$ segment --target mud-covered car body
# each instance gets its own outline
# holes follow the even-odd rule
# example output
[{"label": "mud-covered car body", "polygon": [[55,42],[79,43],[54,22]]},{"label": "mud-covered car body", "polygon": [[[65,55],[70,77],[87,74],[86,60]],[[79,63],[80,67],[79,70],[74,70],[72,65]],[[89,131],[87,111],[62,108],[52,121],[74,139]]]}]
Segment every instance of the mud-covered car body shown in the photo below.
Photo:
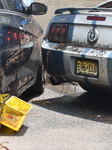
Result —
[{"label": "mud-covered car body", "polygon": [[108,90],[106,91],[112,90],[112,21],[111,23],[112,15],[112,1],[108,1],[102,4],[101,4],[96,7],[92,8],[67,8],[57,9],[55,12],[56,15],[52,18],[49,24],[46,32],[46,36],[42,44],[42,49],[44,65],[48,73],[52,76],[50,80],[53,85],[56,85],[65,82],[77,82],[85,89],[89,91],[102,90]]},{"label": "mud-covered car body", "polygon": [[[41,89],[34,89],[41,93],[42,92],[42,85],[41,78],[40,74],[42,73],[41,70],[42,59],[41,58],[41,45],[43,37],[43,30],[39,24],[33,19],[32,14],[37,15],[41,15],[46,13],[47,9],[47,8],[44,4],[36,3],[32,3],[27,9],[21,0],[0,0],[0,94],[5,93],[18,96],[20,95],[29,88],[35,86],[39,86]],[[38,85],[37,80],[39,80],[39,84]]]}]

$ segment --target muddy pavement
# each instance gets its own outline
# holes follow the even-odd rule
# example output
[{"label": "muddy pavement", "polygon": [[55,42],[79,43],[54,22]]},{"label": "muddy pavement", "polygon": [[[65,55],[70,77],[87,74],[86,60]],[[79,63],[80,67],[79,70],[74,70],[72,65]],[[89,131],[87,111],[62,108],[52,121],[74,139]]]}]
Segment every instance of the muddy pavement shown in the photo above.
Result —
[{"label": "muddy pavement", "polygon": [[44,93],[41,96],[27,99],[29,103],[33,104],[33,108],[30,113],[26,118],[21,128],[17,133],[3,126],[2,127],[0,139],[0,143],[8,149],[11,150],[72,150],[112,150],[112,103],[110,95],[92,95],[87,93],[81,89],[78,85],[74,85],[66,84],[55,87],[49,84],[46,84],[46,88]]}]

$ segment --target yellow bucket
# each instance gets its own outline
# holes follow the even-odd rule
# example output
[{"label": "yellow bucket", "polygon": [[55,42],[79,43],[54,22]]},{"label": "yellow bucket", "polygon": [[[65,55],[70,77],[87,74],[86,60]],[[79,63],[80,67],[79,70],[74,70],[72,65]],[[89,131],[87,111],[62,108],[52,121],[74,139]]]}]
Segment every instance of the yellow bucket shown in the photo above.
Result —
[{"label": "yellow bucket", "polygon": [[8,94],[0,94],[0,104],[2,104],[5,100],[9,98],[11,96]]},{"label": "yellow bucket", "polygon": [[12,96],[6,101],[1,114],[1,118],[0,123],[16,131],[18,131],[22,125],[23,122],[26,116],[31,109],[32,107],[33,106],[28,103],[14,96]]}]

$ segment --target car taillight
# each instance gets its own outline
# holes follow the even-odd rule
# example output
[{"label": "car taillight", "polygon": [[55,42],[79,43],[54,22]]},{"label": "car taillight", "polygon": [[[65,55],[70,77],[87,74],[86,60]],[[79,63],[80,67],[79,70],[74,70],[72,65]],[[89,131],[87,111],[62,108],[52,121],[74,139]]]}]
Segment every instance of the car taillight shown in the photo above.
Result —
[{"label": "car taillight", "polygon": [[19,44],[21,40],[23,40],[25,38],[25,34],[24,33],[20,33],[16,32],[8,31],[6,35],[6,42],[7,44],[11,44],[16,45],[14,44]]},{"label": "car taillight", "polygon": [[66,24],[52,24],[50,27],[49,33],[48,36],[48,40],[52,42],[56,42],[60,43],[61,42],[63,43],[67,42],[67,37],[68,29],[68,25]]},{"label": "car taillight", "polygon": [[98,21],[105,21],[106,19],[106,17],[94,16],[87,16],[87,20]]},{"label": "car taillight", "polygon": [[8,31],[6,35],[6,40],[8,43],[12,43],[15,44],[19,42],[19,33],[17,32]]},{"label": "car taillight", "polygon": [[19,38],[19,36],[17,32],[13,33],[13,36],[15,40],[18,40]]}]

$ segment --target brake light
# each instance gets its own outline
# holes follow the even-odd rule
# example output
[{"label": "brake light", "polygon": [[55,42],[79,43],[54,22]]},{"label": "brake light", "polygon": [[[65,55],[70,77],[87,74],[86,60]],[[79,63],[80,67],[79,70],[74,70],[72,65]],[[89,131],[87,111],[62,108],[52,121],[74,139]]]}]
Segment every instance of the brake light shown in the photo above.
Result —
[{"label": "brake light", "polygon": [[7,33],[7,38],[6,36],[7,42],[9,42],[11,41],[11,32],[9,30]]},{"label": "brake light", "polygon": [[19,34],[16,32],[8,31],[6,35],[7,42],[10,42],[14,44],[15,43],[19,41]]},{"label": "brake light", "polygon": [[20,39],[24,39],[25,38],[25,34],[23,33],[20,34]]},{"label": "brake light", "polygon": [[88,20],[101,21],[105,21],[106,19],[106,17],[94,16],[87,16],[87,20]]},{"label": "brake light", "polygon": [[11,40],[11,38],[9,37],[7,37],[7,41],[10,42]]},{"label": "brake light", "polygon": [[19,39],[19,37],[18,33],[15,32],[13,35],[14,39],[17,40]]},{"label": "brake light", "polygon": [[53,26],[51,29],[51,34],[53,35],[55,32],[55,28]]},{"label": "brake light", "polygon": [[57,43],[63,42],[63,43],[67,42],[67,38],[68,26],[67,24],[52,24],[50,27],[49,33],[48,36],[49,41],[54,42],[59,42]]},{"label": "brake light", "polygon": [[60,33],[60,28],[58,27],[56,27],[56,33],[59,37]]},{"label": "brake light", "polygon": [[66,29],[64,28],[62,28],[62,33],[63,35],[66,34]]}]

